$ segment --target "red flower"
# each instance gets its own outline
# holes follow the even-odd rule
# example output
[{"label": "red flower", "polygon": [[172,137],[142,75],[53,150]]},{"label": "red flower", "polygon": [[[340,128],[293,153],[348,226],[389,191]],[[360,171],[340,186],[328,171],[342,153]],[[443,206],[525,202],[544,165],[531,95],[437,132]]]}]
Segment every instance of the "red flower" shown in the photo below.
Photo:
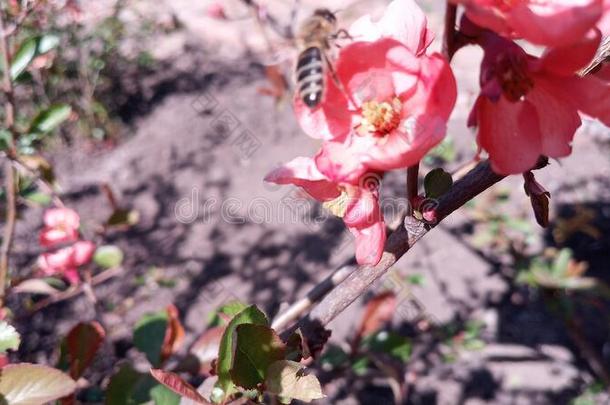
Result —
[{"label": "red flower", "polygon": [[522,38],[536,44],[548,46],[563,46],[577,41],[596,25],[602,14],[602,4],[604,0],[451,0],[455,3],[460,3],[466,5],[466,16],[475,23],[510,38]]},{"label": "red flower", "polygon": [[64,276],[71,284],[78,284],[79,280],[78,271],[78,267],[88,264],[91,260],[95,249],[95,244],[88,241],[79,241],[70,246],[47,253],[43,253],[38,259],[37,265],[43,274],[47,276],[60,275]]},{"label": "red flower", "polygon": [[45,226],[39,236],[39,243],[44,247],[50,247],[60,243],[73,242],[78,239],[78,229],[80,225],[80,220],[79,216],[74,210],[67,208],[53,208],[45,211],[43,219]]},{"label": "red flower", "polygon": [[265,181],[281,184],[293,184],[301,187],[314,198],[323,202],[325,207],[335,215],[341,217],[348,228],[355,237],[356,241],[356,258],[359,264],[365,264],[374,265],[378,263],[382,255],[386,237],[385,225],[379,205],[378,182],[367,182],[363,177],[363,184],[359,186],[345,183],[332,182],[321,173],[317,169],[313,159],[303,157],[299,157],[274,170],[265,177]]},{"label": "red flower", "polygon": [[571,144],[575,131],[581,125],[580,112],[600,120],[610,126],[610,83],[597,76],[580,77],[576,73],[590,62],[600,42],[600,32],[593,30],[578,43],[568,46],[549,49],[539,59],[529,55],[516,44],[487,31],[481,34],[481,43],[485,50],[481,71],[481,92],[472,111],[469,123],[472,127],[478,125],[477,140],[480,146],[488,152],[494,171],[504,174],[517,174],[531,169],[540,155],[557,158],[569,155],[571,151]]}]

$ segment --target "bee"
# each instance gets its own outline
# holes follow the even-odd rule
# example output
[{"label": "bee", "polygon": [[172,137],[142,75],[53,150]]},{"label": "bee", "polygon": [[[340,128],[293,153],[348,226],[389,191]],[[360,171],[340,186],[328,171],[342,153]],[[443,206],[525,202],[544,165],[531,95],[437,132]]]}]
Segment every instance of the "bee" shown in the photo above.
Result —
[{"label": "bee", "polygon": [[332,38],[336,38],[343,30],[337,31],[337,19],[334,13],[327,9],[323,8],[314,11],[313,15],[303,22],[298,32],[297,37],[299,49],[295,71],[298,95],[306,106],[313,109],[323,100],[325,92],[325,85],[326,69],[330,68],[334,75],[327,53],[330,49],[330,42]]}]

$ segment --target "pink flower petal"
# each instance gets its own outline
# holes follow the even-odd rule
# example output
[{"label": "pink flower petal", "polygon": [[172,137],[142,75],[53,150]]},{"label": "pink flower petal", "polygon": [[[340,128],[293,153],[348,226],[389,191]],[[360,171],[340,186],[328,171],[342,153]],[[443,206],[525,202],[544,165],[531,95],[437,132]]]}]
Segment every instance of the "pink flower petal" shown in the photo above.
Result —
[{"label": "pink flower petal", "polygon": [[601,34],[598,29],[593,29],[584,37],[573,44],[561,47],[551,48],[546,51],[542,56],[540,60],[543,69],[554,74],[566,76],[572,75],[589,64],[595,55],[601,40]]},{"label": "pink flower petal", "polygon": [[513,7],[508,16],[508,24],[521,36],[531,42],[542,45],[553,46],[561,46],[568,45],[586,34],[593,27],[602,15],[602,7],[601,0],[556,0],[541,2],[522,2]]},{"label": "pink flower petal", "polygon": [[566,102],[571,102],[577,109],[583,113],[599,120],[607,126],[610,126],[610,81],[604,80],[603,76],[593,75],[588,75],[582,78],[577,76],[563,79],[560,84],[561,88],[555,88],[555,93],[560,93]]},{"label": "pink flower petal", "polygon": [[45,253],[39,256],[37,263],[38,268],[46,275],[54,275],[63,272],[67,268],[72,266],[72,260],[73,248],[71,246],[59,249],[53,252]]},{"label": "pink flower petal", "polygon": [[58,244],[76,241],[79,235],[77,230],[70,228],[44,228],[39,235],[39,242],[41,246],[46,247],[52,247]]},{"label": "pink flower petal", "polygon": [[356,188],[358,189],[348,191],[349,200],[343,220],[348,227],[367,227],[377,222],[383,221],[379,205],[379,198],[376,191],[373,191],[362,188]]},{"label": "pink flower petal", "polygon": [[80,218],[78,214],[73,210],[69,208],[52,208],[46,210],[43,217],[44,224],[48,227],[62,227],[67,228],[78,229],[80,225]]},{"label": "pink flower petal", "polygon": [[542,143],[538,117],[534,106],[526,102],[511,103],[503,97],[497,102],[493,102],[481,96],[476,104],[479,125],[477,140],[480,146],[488,152],[493,170],[500,174],[515,174],[522,173],[532,168],[541,154],[542,148]]},{"label": "pink flower petal", "polygon": [[63,273],[64,278],[71,284],[74,285],[78,285],[80,282],[80,278],[79,273],[77,268],[68,268],[70,269],[66,269]]},{"label": "pink flower petal", "polygon": [[341,143],[333,142],[325,142],[315,158],[315,163],[317,167],[326,177],[334,182],[344,182],[353,184],[357,184],[360,177],[366,172],[367,168],[363,163],[360,155],[354,150]]},{"label": "pink flower petal", "polygon": [[313,159],[302,157],[298,157],[269,173],[265,178],[265,181],[280,184],[293,184],[301,187],[314,198],[321,201],[327,201],[336,198],[340,195],[340,191],[335,183],[328,180],[317,168]]},{"label": "pink flower petal", "polygon": [[556,86],[562,86],[563,80],[559,79],[553,81],[542,78],[537,80],[533,89],[527,96],[527,100],[535,106],[539,120],[542,144],[541,154],[555,158],[563,157],[568,155],[572,152],[571,143],[576,131],[581,126],[581,119],[576,109],[569,103],[565,102],[557,95]]},{"label": "pink flower petal", "polygon": [[377,222],[366,228],[348,228],[355,237],[356,249],[356,259],[359,264],[364,265],[376,265],[380,260],[383,253],[386,237],[385,224],[382,222]]},{"label": "pink flower petal", "polygon": [[353,23],[349,31],[351,36],[357,41],[372,42],[385,37],[389,37],[401,42],[415,54],[423,54],[433,40],[433,33],[427,29],[427,20],[424,13],[414,0],[394,0],[387,7],[384,14],[378,22],[372,22],[370,15],[365,15]]},{"label": "pink flower petal", "polygon": [[348,134],[351,128],[352,119],[352,115],[349,109],[349,104],[344,94],[336,85],[330,74],[326,74],[325,85],[326,90],[322,101],[316,108],[312,109],[303,103],[299,95],[295,94],[293,103],[293,107],[299,123],[304,132],[311,137],[316,139],[333,140],[341,140]]},{"label": "pink flower petal", "polygon": [[89,241],[77,241],[72,247],[72,265],[78,267],[89,263],[92,258],[96,248],[94,243]]}]

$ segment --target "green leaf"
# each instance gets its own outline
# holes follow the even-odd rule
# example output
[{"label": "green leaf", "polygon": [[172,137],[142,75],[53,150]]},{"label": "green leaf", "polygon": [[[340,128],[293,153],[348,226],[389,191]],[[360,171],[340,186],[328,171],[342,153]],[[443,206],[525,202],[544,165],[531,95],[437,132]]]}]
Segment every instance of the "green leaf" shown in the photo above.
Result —
[{"label": "green leaf", "polygon": [[237,385],[247,389],[253,389],[265,381],[266,373],[269,366],[274,362],[285,358],[286,348],[284,344],[274,330],[265,325],[243,324],[236,327],[234,338],[234,344],[233,363],[230,372],[233,382]]},{"label": "green leaf", "polygon": [[0,129],[0,150],[6,150],[10,148],[13,144],[13,138],[11,132],[5,129]]},{"label": "green leaf", "polygon": [[572,250],[568,248],[562,248],[559,252],[553,263],[552,270],[552,275],[556,277],[562,277],[566,276],[567,272],[568,265],[573,256]]},{"label": "green leaf", "polygon": [[55,104],[40,112],[33,120],[30,126],[30,132],[37,133],[46,133],[50,132],[56,128],[67,119],[68,119],[72,111],[71,106],[64,104]]},{"label": "green leaf", "polygon": [[151,400],[151,391],[159,385],[149,374],[144,374],[137,371],[129,364],[125,364],[120,368],[118,372],[111,377],[109,384],[106,390],[105,405],[114,405],[118,404],[125,405],[132,405],[149,404]]},{"label": "green leaf", "polygon": [[167,311],[161,311],[159,312],[146,314],[135,325],[133,338],[134,346],[139,350],[144,353],[151,364],[155,367],[159,367],[161,362],[161,354],[166,332],[169,322]]},{"label": "green leaf", "polygon": [[[212,327],[219,326],[227,324],[230,320],[232,318],[240,312],[247,308],[247,305],[237,300],[233,300],[223,305],[214,312],[212,313],[208,322],[208,325]],[[225,320],[222,318],[227,318],[228,316],[229,320]]]},{"label": "green leaf", "polygon": [[71,394],[76,388],[76,382],[63,373],[56,369],[40,365],[25,363],[18,364],[10,364],[2,368],[0,375],[0,396],[2,403],[12,405],[38,405],[53,401]]},{"label": "green leaf", "polygon": [[358,358],[353,362],[351,367],[353,372],[357,375],[361,376],[366,374],[367,371],[369,367],[369,359],[365,356],[363,356]]},{"label": "green leaf", "polygon": [[324,352],[320,358],[320,363],[325,370],[330,370],[341,367],[346,364],[349,360],[349,355],[342,349],[339,346],[331,345]]},{"label": "green leaf", "polygon": [[93,261],[99,266],[103,268],[112,268],[120,266],[122,262],[124,257],[123,253],[121,249],[113,245],[104,245],[97,248],[95,252],[93,257]]},{"label": "green leaf", "polygon": [[10,72],[12,80],[17,80],[22,73],[26,70],[29,65],[36,57],[44,54],[56,48],[60,44],[60,39],[57,35],[48,34],[41,36],[33,37],[28,39],[23,42],[14,56],[12,62]]},{"label": "green leaf", "polygon": [[162,385],[158,385],[150,390],[150,395],[155,405],[179,405],[180,401],[180,396]]},{"label": "green leaf", "polygon": [[320,383],[315,375],[308,372],[300,363],[287,360],[280,360],[271,364],[267,372],[266,385],[269,392],[276,395],[307,402],[325,397],[322,391]]},{"label": "green leaf", "polygon": [[231,376],[231,370],[233,363],[233,355],[234,333],[239,325],[246,324],[268,325],[268,320],[264,314],[256,306],[252,305],[239,312],[229,323],[226,328],[220,343],[217,365],[218,385],[224,392],[224,399],[228,396],[234,388],[234,385]]},{"label": "green leaf", "polygon": [[4,353],[8,350],[17,350],[20,344],[20,336],[14,327],[10,325],[4,321],[0,321],[0,354]]},{"label": "green leaf", "polygon": [[386,353],[404,362],[408,360],[411,354],[411,343],[409,339],[393,332],[381,331],[372,338],[368,343],[368,347],[373,351]]},{"label": "green leaf", "polygon": [[437,198],[441,196],[447,192],[453,184],[452,176],[441,168],[436,168],[429,172],[425,177],[424,181],[424,185],[425,193],[427,198]]},{"label": "green leaf", "polygon": [[48,194],[42,192],[36,191],[32,191],[34,192],[27,193],[24,197],[26,200],[38,205],[46,206],[50,205],[52,201],[52,197]]},{"label": "green leaf", "polygon": [[46,34],[38,39],[38,43],[37,52],[40,55],[44,54],[58,47],[60,43],[60,40],[59,36],[51,34]]},{"label": "green leaf", "polygon": [[36,55],[38,42],[36,38],[30,38],[23,42],[14,56],[10,68],[10,75],[12,80],[15,80],[22,72],[26,70],[29,65]]}]

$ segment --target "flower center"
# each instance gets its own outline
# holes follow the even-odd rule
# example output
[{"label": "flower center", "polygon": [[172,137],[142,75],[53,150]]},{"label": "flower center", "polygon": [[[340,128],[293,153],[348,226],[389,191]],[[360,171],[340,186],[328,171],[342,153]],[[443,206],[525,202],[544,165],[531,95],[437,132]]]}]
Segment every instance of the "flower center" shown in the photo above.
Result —
[{"label": "flower center", "polygon": [[534,86],[533,80],[528,76],[527,71],[526,60],[515,55],[509,54],[502,54],[497,63],[496,76],[502,88],[504,94],[507,99],[513,102],[521,100]]},{"label": "flower center", "polygon": [[341,189],[341,195],[334,199],[323,203],[323,207],[327,209],[331,213],[336,216],[342,218],[344,217],[347,210],[347,206],[349,201],[349,195],[345,189]]},{"label": "flower center", "polygon": [[360,135],[371,134],[374,136],[382,137],[396,129],[400,125],[402,104],[399,98],[395,97],[389,102],[385,102],[369,101],[362,104],[362,120],[359,129]]}]

